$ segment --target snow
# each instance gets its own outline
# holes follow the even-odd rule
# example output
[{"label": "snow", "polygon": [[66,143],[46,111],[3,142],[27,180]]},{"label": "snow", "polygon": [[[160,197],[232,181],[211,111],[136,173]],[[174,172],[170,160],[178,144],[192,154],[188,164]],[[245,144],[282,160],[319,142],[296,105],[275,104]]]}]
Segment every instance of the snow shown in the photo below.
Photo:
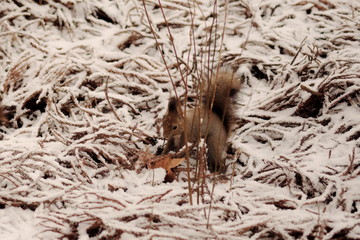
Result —
[{"label": "snow", "polygon": [[3,239],[13,240],[18,239],[27,239],[30,237],[35,235],[36,231],[35,221],[36,219],[36,214],[32,211],[28,209],[24,210],[20,208],[10,207],[0,210],[0,238]]},{"label": "snow", "polygon": [[[0,102],[8,120],[0,123],[0,239],[360,239],[360,233],[360,142],[360,2],[343,0],[324,1],[275,0],[219,1],[214,8],[214,1],[146,1],[146,12],[142,1],[110,0],[3,0],[0,7]],[[164,182],[165,169],[148,169],[145,162],[163,147],[164,141],[161,135],[161,120],[166,111],[168,98],[176,94],[171,81],[175,82],[177,95],[186,93],[181,73],[188,78],[187,90],[192,95],[198,79],[206,69],[210,58],[214,68],[218,65],[235,70],[243,85],[236,102],[238,120],[229,140],[230,151],[227,157],[228,171],[222,176],[207,174],[195,180],[195,155],[190,160],[193,205],[189,201],[189,187],[185,161],[175,169],[176,176],[173,182]],[[209,42],[215,44],[216,54],[209,57]],[[150,16],[153,32],[149,27],[146,13]]]}]

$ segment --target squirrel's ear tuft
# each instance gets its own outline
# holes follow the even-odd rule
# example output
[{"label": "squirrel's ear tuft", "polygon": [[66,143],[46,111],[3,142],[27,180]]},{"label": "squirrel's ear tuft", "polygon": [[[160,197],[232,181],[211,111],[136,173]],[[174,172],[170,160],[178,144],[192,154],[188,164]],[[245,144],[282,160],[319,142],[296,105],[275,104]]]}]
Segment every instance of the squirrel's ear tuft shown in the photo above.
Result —
[{"label": "squirrel's ear tuft", "polygon": [[169,100],[168,107],[168,111],[171,112],[176,112],[177,110],[177,101],[175,97],[171,97]]}]

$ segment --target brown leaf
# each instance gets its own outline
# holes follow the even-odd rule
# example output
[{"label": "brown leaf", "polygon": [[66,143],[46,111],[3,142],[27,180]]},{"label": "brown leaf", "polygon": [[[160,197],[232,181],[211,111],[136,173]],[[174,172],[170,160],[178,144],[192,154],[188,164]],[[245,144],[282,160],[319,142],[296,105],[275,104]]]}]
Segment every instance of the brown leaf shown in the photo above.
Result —
[{"label": "brown leaf", "polygon": [[171,172],[171,169],[179,165],[185,158],[171,158],[171,155],[165,155],[156,157],[155,158],[150,166],[151,169],[160,168],[162,168],[166,170],[166,172]]},{"label": "brown leaf", "polygon": [[147,151],[140,154],[140,157],[149,169],[162,168],[166,170],[165,182],[171,182],[175,179],[176,175],[175,174],[171,169],[178,166],[185,158],[171,158],[174,156],[169,154],[168,155],[164,155],[156,156],[152,154],[147,150]]}]

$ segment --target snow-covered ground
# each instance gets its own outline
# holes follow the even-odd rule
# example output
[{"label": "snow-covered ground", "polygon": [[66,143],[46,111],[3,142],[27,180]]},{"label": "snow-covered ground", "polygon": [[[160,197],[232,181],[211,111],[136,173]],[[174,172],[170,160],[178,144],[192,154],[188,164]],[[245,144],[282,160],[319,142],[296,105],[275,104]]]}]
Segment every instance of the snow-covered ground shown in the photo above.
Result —
[{"label": "snow-covered ground", "polygon": [[[2,0],[0,6],[0,78],[1,106],[6,115],[0,127],[0,239],[360,239],[360,2],[345,0],[272,0],[198,1],[178,0],[146,1],[146,12],[142,0]],[[191,172],[192,206],[189,202],[188,181],[185,162],[177,167],[175,182],[164,183],[165,169],[147,169],[143,161],[151,158],[164,144],[161,134],[161,119],[165,112],[169,96],[174,92],[169,74],[181,94],[185,89],[179,69],[189,80],[187,87],[191,90],[200,70],[213,63],[233,69],[244,84],[237,100],[239,121],[229,141],[230,149],[227,159],[228,169],[224,176],[213,176],[209,173],[204,182],[194,180],[195,174]],[[215,48],[215,58],[207,58],[207,53]],[[196,162],[192,159],[192,170]]]}]

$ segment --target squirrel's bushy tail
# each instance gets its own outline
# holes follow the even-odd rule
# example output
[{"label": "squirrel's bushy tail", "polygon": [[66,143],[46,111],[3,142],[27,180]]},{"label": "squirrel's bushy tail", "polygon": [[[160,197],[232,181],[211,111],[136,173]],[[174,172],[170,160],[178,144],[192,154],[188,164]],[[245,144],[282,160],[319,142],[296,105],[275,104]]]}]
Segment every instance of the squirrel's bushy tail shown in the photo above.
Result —
[{"label": "squirrel's bushy tail", "polygon": [[205,95],[206,97],[205,101],[206,107],[216,114],[223,122],[223,124],[227,132],[229,132],[234,121],[234,113],[235,109],[232,103],[232,98],[239,92],[241,85],[239,79],[235,78],[235,73],[231,71],[227,70],[219,70],[217,74],[214,74],[212,78],[208,82]]}]

